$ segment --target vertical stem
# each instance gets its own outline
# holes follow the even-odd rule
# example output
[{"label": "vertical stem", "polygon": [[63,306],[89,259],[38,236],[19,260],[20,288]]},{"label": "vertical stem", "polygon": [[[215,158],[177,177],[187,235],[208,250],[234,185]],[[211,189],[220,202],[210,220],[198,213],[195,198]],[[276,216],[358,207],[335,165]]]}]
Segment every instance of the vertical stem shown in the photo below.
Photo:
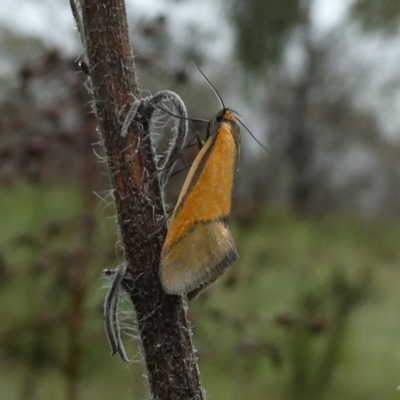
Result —
[{"label": "vertical stem", "polygon": [[[149,132],[149,121],[144,117],[140,123],[133,121],[125,138],[120,133],[126,116],[134,98],[139,97],[135,74],[133,58],[128,38],[128,30],[124,0],[81,0],[82,20],[86,53],[88,57],[95,109],[104,143],[113,188],[120,231],[126,258],[133,276],[134,287],[130,296],[135,309],[143,353],[147,369],[150,387],[153,399],[171,400],[176,399],[203,399],[196,359],[191,340],[191,332],[182,300],[180,296],[169,296],[164,293],[159,282],[158,274],[161,250],[167,228],[158,180],[153,178],[156,169],[153,158]],[[146,110],[143,106],[140,110],[141,115],[146,115]]]}]

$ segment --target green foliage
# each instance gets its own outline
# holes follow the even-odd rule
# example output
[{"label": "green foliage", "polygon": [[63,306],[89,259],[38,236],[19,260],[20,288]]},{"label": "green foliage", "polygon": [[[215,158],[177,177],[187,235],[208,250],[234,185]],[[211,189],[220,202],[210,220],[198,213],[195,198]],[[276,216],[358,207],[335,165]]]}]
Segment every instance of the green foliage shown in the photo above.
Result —
[{"label": "green foliage", "polygon": [[[189,306],[189,313],[194,325],[194,341],[199,353],[201,376],[209,396],[224,400],[269,398],[274,399],[396,399],[399,380],[400,363],[397,352],[400,320],[396,317],[400,300],[398,288],[400,249],[398,242],[400,228],[394,224],[365,222],[355,219],[333,217],[301,219],[282,211],[269,209],[252,228],[233,226],[241,260],[221,279]],[[4,211],[0,233],[0,251],[4,261],[0,290],[0,315],[2,322],[0,364],[0,390],[7,399],[18,400],[25,389],[31,392],[30,399],[65,398],[65,379],[62,366],[68,350],[64,316],[70,304],[67,282],[73,253],[79,245],[81,202],[79,192],[72,188],[18,185],[3,190],[0,196],[0,207]],[[85,305],[85,321],[82,336],[83,348],[81,398],[114,399],[145,398],[146,384],[141,363],[125,367],[118,358],[111,358],[104,331],[101,309],[106,290],[100,290],[104,282],[100,279],[102,268],[116,266],[115,247],[115,224],[99,206],[96,212],[96,233],[89,263],[89,285]],[[137,344],[125,335],[124,340],[129,356],[140,360]]]},{"label": "green foliage", "polygon": [[382,31],[388,34],[392,34],[397,32],[400,24],[400,2],[397,0],[357,0],[353,6],[352,13],[354,17],[360,19],[365,30],[377,30]]},{"label": "green foliage", "polygon": [[[218,390],[217,397],[225,399],[258,398],[256,393],[267,393],[272,399],[320,399],[324,397],[331,399],[336,386],[345,383],[334,381],[335,373],[344,366],[344,357],[353,353],[348,341],[348,332],[353,329],[354,312],[370,298],[374,258],[378,256],[372,251],[369,255],[365,246],[372,238],[373,227],[365,227],[361,221],[347,221],[298,219],[284,213],[271,211],[265,215],[261,223],[251,230],[241,230],[237,232],[241,261],[225,279],[216,283],[214,288],[207,293],[205,299],[192,307],[197,327],[197,342],[200,352],[207,361],[206,366],[201,366],[203,375],[215,366],[213,377],[218,374],[218,368],[224,368],[223,373],[229,375],[235,384],[230,393],[225,396],[222,384],[216,389],[214,379],[205,383],[205,388]],[[219,335],[224,340],[216,340]]]},{"label": "green foliage", "polygon": [[246,69],[258,71],[263,69],[270,63],[274,63],[279,60],[288,36],[292,29],[300,22],[302,17],[301,8],[301,2],[298,0],[283,0],[279,1],[269,0],[252,0],[246,1],[234,0],[231,15],[235,28],[236,36],[236,51],[239,59]]}]

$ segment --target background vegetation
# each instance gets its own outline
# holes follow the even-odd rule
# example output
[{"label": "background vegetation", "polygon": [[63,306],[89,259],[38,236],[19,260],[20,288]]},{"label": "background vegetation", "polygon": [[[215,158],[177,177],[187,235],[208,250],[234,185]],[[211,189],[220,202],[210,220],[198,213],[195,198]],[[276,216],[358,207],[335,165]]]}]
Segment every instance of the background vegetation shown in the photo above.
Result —
[{"label": "background vegetation", "polygon": [[[132,38],[142,88],[154,91],[167,87],[182,94],[193,116],[209,118],[218,110],[213,95],[188,67],[190,60],[197,60],[230,105],[242,112],[244,121],[270,149],[270,155],[253,148],[243,133],[244,147],[234,203],[233,228],[241,259],[227,274],[189,306],[203,383],[211,399],[396,399],[400,382],[400,320],[398,316],[400,268],[399,187],[397,113],[398,75],[388,68],[399,56],[399,9],[396,0],[354,1],[340,24],[321,34],[314,17],[317,2],[248,0],[245,4],[233,1],[220,4],[233,38],[232,51],[224,60],[206,51],[207,35],[194,22],[189,27],[194,33],[181,43],[174,40],[175,13],[184,2],[168,2],[165,13],[149,17],[132,16]],[[72,399],[140,399],[148,394],[128,302],[122,304],[121,320],[127,352],[136,362],[127,367],[110,355],[101,317],[107,281],[101,277],[103,268],[114,268],[122,259],[107,178],[94,119],[84,85],[86,78],[77,66],[76,59],[35,39],[3,29],[0,37],[5,58],[14,68],[4,68],[0,84],[0,318],[0,391],[6,399],[44,399],[52,397]],[[172,178],[167,193],[171,205],[177,197],[184,173]],[[367,56],[353,47],[373,49]],[[185,156],[187,161],[195,155],[191,149]]]}]

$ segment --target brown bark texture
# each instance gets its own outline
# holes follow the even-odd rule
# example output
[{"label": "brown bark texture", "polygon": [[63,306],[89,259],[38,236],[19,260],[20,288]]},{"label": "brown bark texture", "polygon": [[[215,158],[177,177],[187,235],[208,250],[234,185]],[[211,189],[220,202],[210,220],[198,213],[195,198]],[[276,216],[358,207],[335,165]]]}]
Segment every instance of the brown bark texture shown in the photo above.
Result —
[{"label": "brown bark texture", "polygon": [[166,295],[161,287],[158,276],[161,249],[167,230],[167,221],[161,198],[161,190],[158,181],[149,132],[149,121],[146,115],[151,115],[144,102],[139,109],[141,120],[134,120],[125,136],[121,136],[121,130],[134,98],[140,98],[135,75],[134,60],[129,41],[124,0],[81,0],[78,5],[81,21],[77,21],[82,38],[89,66],[94,107],[98,120],[99,131],[103,140],[115,199],[120,234],[125,254],[133,279],[133,287],[130,296],[135,309],[142,353],[145,361],[152,398],[161,400],[186,399],[204,399],[204,394],[200,382],[197,361],[191,339],[191,332],[182,297]]}]

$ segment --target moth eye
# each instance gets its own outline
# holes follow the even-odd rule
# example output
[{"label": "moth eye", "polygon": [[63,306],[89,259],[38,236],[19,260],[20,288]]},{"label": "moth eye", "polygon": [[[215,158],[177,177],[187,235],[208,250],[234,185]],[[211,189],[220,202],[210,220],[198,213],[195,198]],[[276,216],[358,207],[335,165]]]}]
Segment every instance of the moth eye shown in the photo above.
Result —
[{"label": "moth eye", "polygon": [[216,120],[217,122],[221,122],[224,118],[225,112],[226,114],[225,110],[223,110],[219,112],[216,116]]}]

